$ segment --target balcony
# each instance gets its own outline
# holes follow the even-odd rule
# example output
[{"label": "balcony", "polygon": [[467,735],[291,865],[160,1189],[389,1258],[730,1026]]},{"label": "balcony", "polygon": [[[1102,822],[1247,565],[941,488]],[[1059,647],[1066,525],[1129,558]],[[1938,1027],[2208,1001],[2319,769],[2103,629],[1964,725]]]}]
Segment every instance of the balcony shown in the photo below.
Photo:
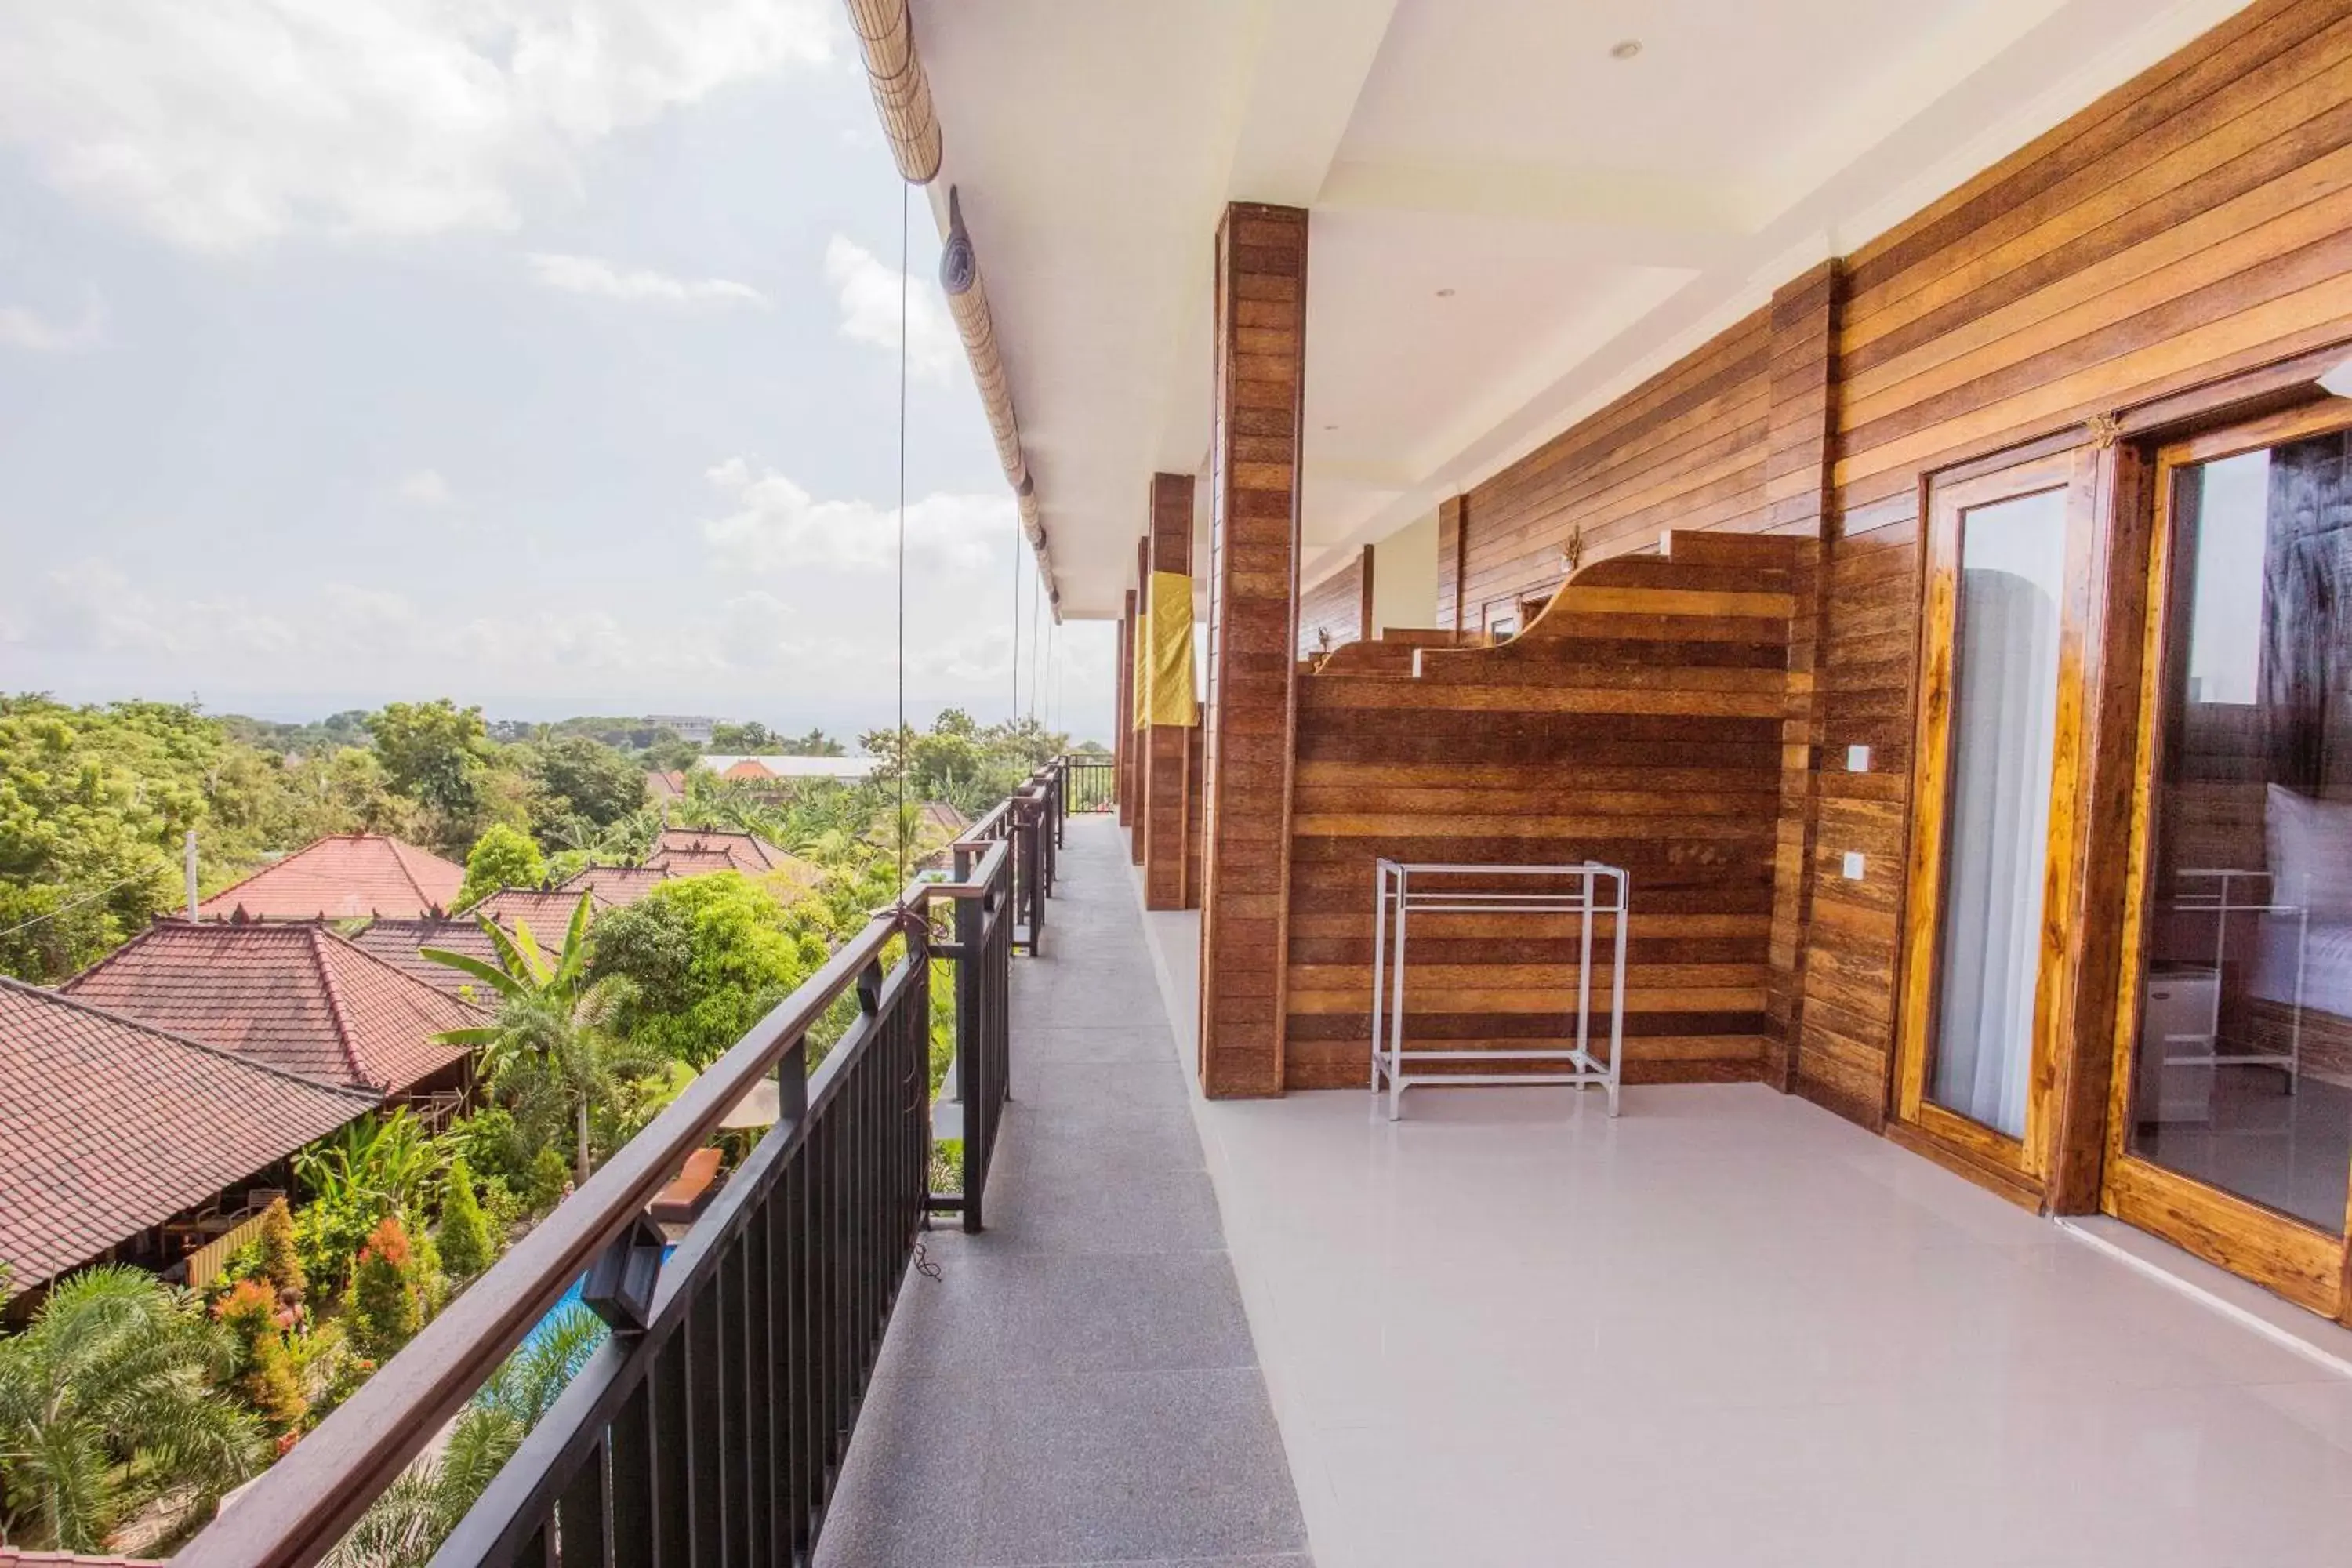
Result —
[{"label": "balcony", "polygon": [[[855,1564],[1776,1563],[2315,1564],[2340,1560],[2339,1500],[2352,1488],[2352,1363],[2340,1331],[2147,1262],[2145,1244],[2085,1223],[2052,1224],[1810,1103],[1756,1084],[1636,1085],[1612,1122],[1599,1095],[1550,1087],[1420,1090],[1394,1123],[1363,1089],[1210,1102],[1192,1088],[1194,914],[1144,912],[1119,828],[1098,814],[986,851],[954,888],[991,887],[1010,900],[959,900],[978,927],[1037,949],[1002,956],[1010,1042],[998,1135],[974,1132],[981,1192],[962,1227],[900,1228],[886,1159],[825,1168],[813,1156],[902,1146],[854,1130],[901,1125],[887,1095],[850,1122],[836,1114],[865,1061],[855,1031],[812,1082],[808,1109],[761,1145],[794,1209],[715,1205],[661,1272],[645,1334],[619,1336],[517,1457],[436,1562],[797,1562]],[[305,1562],[317,1552],[259,1531],[301,1512],[331,1458],[362,1479],[347,1406],[191,1553],[190,1562]],[[895,969],[865,1004],[886,1025],[908,990]],[[395,1390],[418,1342],[369,1388]],[[1015,860],[1050,900],[1015,897]]]}]

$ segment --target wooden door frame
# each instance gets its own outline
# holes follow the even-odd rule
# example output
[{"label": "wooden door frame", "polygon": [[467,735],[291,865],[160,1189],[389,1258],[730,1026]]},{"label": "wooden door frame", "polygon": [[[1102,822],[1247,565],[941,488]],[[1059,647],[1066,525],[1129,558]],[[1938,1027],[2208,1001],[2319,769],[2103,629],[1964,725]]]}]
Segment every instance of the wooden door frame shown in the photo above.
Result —
[{"label": "wooden door frame", "polygon": [[2147,521],[2132,776],[2108,1062],[2104,1173],[2098,1194],[2101,1209],[2324,1315],[2352,1322],[2352,1171],[2347,1171],[2346,1235],[2336,1235],[2132,1154],[2128,1150],[2134,1055],[2137,1042],[2146,931],[2153,889],[2148,872],[2167,639],[2171,631],[2173,481],[2182,468],[2314,436],[2352,429],[2352,400],[2329,397],[2180,437],[2142,453],[2148,480],[2136,505]]},{"label": "wooden door frame", "polygon": [[[1908,1143],[1959,1163],[2000,1191],[2038,1206],[2067,1139],[2081,1134],[2070,1108],[2076,997],[2084,923],[2081,901],[2087,849],[2087,798],[2105,602],[2101,564],[2107,555],[2111,465],[2086,432],[1929,476],[1923,484],[1921,612],[1895,1061],[1891,1124]],[[1944,867],[1948,846],[1949,729],[1963,513],[1987,504],[2064,490],[2066,535],[2042,931],[2023,1137],[2014,1139],[1934,1104],[1925,1097],[1937,989]]]}]

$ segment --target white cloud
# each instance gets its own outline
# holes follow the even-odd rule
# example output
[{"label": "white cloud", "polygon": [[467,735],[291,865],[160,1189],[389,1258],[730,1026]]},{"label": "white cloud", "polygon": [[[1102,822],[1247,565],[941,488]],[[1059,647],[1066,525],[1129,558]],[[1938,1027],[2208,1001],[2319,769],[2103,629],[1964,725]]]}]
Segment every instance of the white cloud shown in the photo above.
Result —
[{"label": "white cloud", "polygon": [[104,305],[94,289],[87,290],[79,315],[68,321],[57,321],[26,306],[0,306],[0,344],[37,353],[58,353],[78,352],[93,346],[102,339],[107,319]]},{"label": "white cloud", "polygon": [[452,494],[446,481],[436,469],[425,468],[413,471],[403,477],[396,487],[395,495],[403,501],[416,507],[437,510],[451,503]]},{"label": "white cloud", "polygon": [[904,300],[908,365],[912,376],[943,384],[961,359],[961,338],[934,286],[924,280],[911,279],[845,237],[835,233],[828,242],[824,264],[826,279],[837,291],[842,336],[897,353],[900,339],[902,282],[908,286]]},{"label": "white cloud", "polygon": [[184,247],[230,251],[299,232],[404,237],[459,228],[513,229],[526,189],[578,185],[581,153],[612,133],[646,124],[732,82],[830,58],[839,21],[830,0],[186,0],[162,5],[130,0],[29,1],[0,8],[0,140],[24,146],[47,182]]},{"label": "white cloud", "polygon": [[269,655],[289,652],[299,643],[293,628],[282,618],[236,598],[166,598],[136,584],[113,562],[88,556],[46,574],[46,590],[25,615],[20,640],[55,648],[101,653],[144,653],[177,657],[213,648],[235,653]]},{"label": "white cloud", "polygon": [[747,303],[767,310],[771,302],[764,294],[746,284],[724,278],[684,279],[650,269],[625,268],[602,258],[551,253],[535,253],[528,258],[535,280],[544,287],[572,293],[627,301],[677,306]]},{"label": "white cloud", "polygon": [[[706,478],[735,509],[725,516],[702,523],[702,534],[720,563],[740,571],[775,573],[814,567],[875,571],[895,568],[898,548],[894,510],[861,500],[818,500],[795,481],[769,468],[755,472],[740,456],[709,469]],[[906,549],[908,561],[927,568],[977,569],[1000,559],[1015,533],[1015,510],[1011,495],[933,494],[908,506],[906,519]]]}]

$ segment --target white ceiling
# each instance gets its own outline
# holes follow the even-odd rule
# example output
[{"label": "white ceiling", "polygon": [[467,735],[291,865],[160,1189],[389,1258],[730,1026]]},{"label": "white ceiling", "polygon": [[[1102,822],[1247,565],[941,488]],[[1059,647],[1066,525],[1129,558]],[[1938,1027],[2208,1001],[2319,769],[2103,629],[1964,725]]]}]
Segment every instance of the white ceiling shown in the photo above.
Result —
[{"label": "white ceiling", "polygon": [[[1684,353],[1817,259],[1852,248],[2236,9],[2240,0],[914,0],[917,37],[943,125],[945,167],[930,194],[942,222],[950,183],[961,184],[1069,616],[1115,616],[1131,576],[1152,471],[1197,471],[1209,437],[1213,231],[1227,199],[1310,207],[1303,577],[1310,583]],[[1630,61],[1609,52],[1626,38],[1643,46]]]}]

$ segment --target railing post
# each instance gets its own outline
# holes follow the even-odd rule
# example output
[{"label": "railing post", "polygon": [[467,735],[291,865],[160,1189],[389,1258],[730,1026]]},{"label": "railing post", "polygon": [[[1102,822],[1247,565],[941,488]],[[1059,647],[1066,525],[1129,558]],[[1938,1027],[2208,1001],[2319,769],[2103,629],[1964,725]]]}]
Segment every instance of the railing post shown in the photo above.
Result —
[{"label": "railing post", "polygon": [[[961,898],[954,900],[954,934],[957,946],[955,993],[957,1009],[955,1066],[957,1096],[961,1109],[963,1138],[962,1226],[970,1234],[983,1229],[983,1204],[992,1108],[987,1093],[988,1057],[982,1042],[988,1008],[982,992],[987,961],[982,942],[986,929],[986,899]],[[968,869],[963,850],[958,850],[959,880],[964,880]]]}]

